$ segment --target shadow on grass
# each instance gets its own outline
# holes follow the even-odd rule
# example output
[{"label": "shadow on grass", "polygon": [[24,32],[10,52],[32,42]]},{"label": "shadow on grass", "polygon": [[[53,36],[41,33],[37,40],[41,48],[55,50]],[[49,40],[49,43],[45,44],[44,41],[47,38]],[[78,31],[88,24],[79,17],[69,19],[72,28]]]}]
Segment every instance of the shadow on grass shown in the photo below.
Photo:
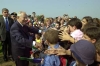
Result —
[{"label": "shadow on grass", "polygon": [[3,57],[0,53],[0,63],[3,63],[4,62]]},{"label": "shadow on grass", "polygon": [[2,53],[2,45],[0,41],[0,53]]},{"label": "shadow on grass", "polygon": [[0,49],[0,53],[2,53],[2,49]]},{"label": "shadow on grass", "polygon": [[2,45],[0,41],[0,63],[1,63],[5,62],[3,60],[2,48]]},{"label": "shadow on grass", "polygon": [[14,62],[10,60],[7,62],[6,63],[3,59],[2,46],[1,41],[0,44],[0,66],[15,66],[15,63]]},{"label": "shadow on grass", "polygon": [[0,51],[0,63],[3,63],[4,62],[3,57],[2,51]]}]

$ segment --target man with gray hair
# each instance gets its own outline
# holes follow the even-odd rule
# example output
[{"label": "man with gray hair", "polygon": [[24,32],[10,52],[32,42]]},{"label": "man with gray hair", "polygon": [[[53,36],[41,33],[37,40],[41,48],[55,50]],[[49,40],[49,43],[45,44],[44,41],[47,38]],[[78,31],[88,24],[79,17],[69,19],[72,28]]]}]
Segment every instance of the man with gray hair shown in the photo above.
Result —
[{"label": "man with gray hair", "polygon": [[27,14],[25,12],[21,11],[17,14],[17,22],[14,23],[11,28],[10,32],[12,45],[12,55],[16,64],[16,66],[28,66],[29,64],[29,62],[28,61],[24,61],[19,59],[18,56],[22,57],[26,57],[29,58],[30,56],[30,52],[32,47],[33,41],[29,40],[29,34],[28,36],[29,32],[33,33],[37,33],[42,31],[34,28],[32,28],[32,29],[25,25],[27,21]]},{"label": "man with gray hair", "polygon": [[[11,56],[11,46],[10,33],[10,27],[12,26],[13,22],[13,21],[9,16],[9,10],[7,8],[3,8],[2,11],[2,13],[3,17],[0,17],[0,36],[2,44],[2,48],[4,57],[3,56],[4,60],[4,61],[8,61],[8,56],[12,57]],[[8,53],[7,54],[7,52],[8,52]]]}]

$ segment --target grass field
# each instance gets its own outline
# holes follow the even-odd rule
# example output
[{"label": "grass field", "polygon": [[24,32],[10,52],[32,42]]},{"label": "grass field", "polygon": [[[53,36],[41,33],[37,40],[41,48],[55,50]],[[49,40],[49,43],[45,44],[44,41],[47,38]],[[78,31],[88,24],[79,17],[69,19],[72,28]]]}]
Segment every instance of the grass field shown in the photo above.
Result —
[{"label": "grass field", "polygon": [[1,41],[0,44],[0,66],[15,66],[15,63],[12,61],[5,62],[3,59],[2,48]]},{"label": "grass field", "polygon": [[2,56],[3,58],[2,51],[2,46],[0,41],[0,63],[3,63],[3,59]]}]

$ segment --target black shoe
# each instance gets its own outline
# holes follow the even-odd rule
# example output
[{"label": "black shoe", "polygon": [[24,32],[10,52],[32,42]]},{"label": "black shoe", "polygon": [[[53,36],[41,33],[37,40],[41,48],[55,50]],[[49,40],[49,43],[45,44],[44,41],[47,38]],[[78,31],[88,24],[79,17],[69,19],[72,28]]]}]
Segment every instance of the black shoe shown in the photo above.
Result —
[{"label": "black shoe", "polygon": [[8,61],[8,58],[6,57],[2,58],[5,60],[3,61]]},{"label": "black shoe", "polygon": [[8,55],[8,60],[12,60],[13,62],[13,59],[11,55],[9,57]]},{"label": "black shoe", "polygon": [[4,61],[8,61],[8,59],[6,58],[4,58]]}]

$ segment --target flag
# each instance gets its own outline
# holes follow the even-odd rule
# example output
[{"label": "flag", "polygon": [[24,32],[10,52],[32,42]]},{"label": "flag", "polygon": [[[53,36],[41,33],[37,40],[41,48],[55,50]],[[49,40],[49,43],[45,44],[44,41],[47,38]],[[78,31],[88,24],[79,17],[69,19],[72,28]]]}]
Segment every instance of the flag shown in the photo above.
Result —
[{"label": "flag", "polygon": [[39,49],[37,48],[33,46],[32,45],[32,49]]},{"label": "flag", "polygon": [[29,61],[33,63],[41,63],[41,59],[38,58],[34,59],[29,58],[25,57],[19,57],[21,56],[17,57],[21,60],[24,60]]}]

